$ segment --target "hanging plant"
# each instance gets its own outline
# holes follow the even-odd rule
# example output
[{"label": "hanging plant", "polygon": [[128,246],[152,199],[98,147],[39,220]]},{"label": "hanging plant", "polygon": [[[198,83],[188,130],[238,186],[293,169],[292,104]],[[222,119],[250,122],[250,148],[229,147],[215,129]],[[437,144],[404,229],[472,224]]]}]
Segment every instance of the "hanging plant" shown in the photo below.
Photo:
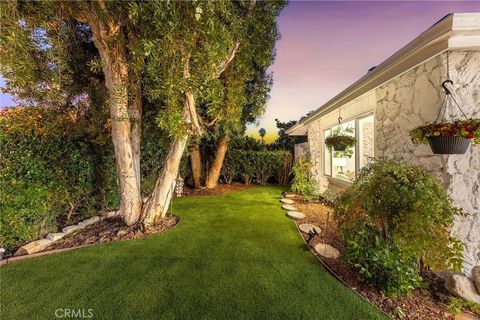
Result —
[{"label": "hanging plant", "polygon": [[480,144],[480,119],[470,119],[466,120],[461,120],[447,121],[427,123],[410,131],[410,134],[413,144],[429,144],[434,154],[461,154],[465,153],[472,140],[474,144]]},{"label": "hanging plant", "polygon": [[340,128],[335,129],[330,136],[325,139],[325,144],[329,150],[340,151],[345,152],[348,148],[352,148],[356,143],[356,138],[350,135],[353,131],[353,127],[349,127],[342,131]]},{"label": "hanging plant", "polygon": [[[463,111],[452,95],[451,91],[446,87],[446,83],[453,84],[452,80],[445,80],[442,84],[445,94],[443,102],[436,120],[433,122],[427,123],[421,126],[417,127],[410,131],[410,136],[414,144],[429,144],[434,154],[464,154],[473,139],[473,144],[480,144],[480,119],[474,118],[468,119]],[[460,119],[437,121],[445,116],[448,97],[452,100],[461,112],[466,120],[458,120]]]}]

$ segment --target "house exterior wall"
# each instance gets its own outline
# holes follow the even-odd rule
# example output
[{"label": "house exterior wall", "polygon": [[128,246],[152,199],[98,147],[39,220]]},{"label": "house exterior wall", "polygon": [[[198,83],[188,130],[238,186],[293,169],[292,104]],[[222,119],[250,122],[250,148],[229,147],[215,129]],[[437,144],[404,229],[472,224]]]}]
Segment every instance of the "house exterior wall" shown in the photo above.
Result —
[{"label": "house exterior wall", "polygon": [[338,124],[338,119],[340,115],[343,122],[347,122],[352,119],[356,118],[360,116],[374,111],[376,104],[375,90],[372,90],[354,100],[327,114],[308,125],[308,143],[310,156],[313,166],[313,174],[317,181],[321,192],[325,192],[328,188],[329,192],[335,193],[341,191],[345,188],[345,185],[340,182],[336,182],[323,174],[324,172],[323,162],[324,157],[323,142],[323,131]]},{"label": "house exterior wall", "polygon": [[[464,209],[466,216],[457,218],[451,233],[465,244],[464,267],[467,274],[474,265],[480,265],[480,147],[470,147],[465,155],[433,155],[428,145],[414,146],[410,140],[409,131],[419,125],[436,119],[444,96],[441,84],[446,78],[447,70],[447,53],[443,53],[402,74],[340,108],[341,117],[346,121],[369,112],[375,112],[375,157],[391,157],[400,158],[414,165],[420,165],[439,179],[441,183],[454,200],[455,205]],[[468,117],[480,118],[480,51],[451,51],[449,55],[449,66],[450,78],[454,83],[452,92]],[[311,123],[307,126],[310,157],[313,164],[313,173],[318,182],[320,191],[337,192],[346,187],[324,175],[323,160],[323,131],[336,124],[340,112],[335,110]],[[447,113],[459,118],[461,112],[449,105]]]},{"label": "house exterior wall", "polygon": [[295,144],[294,149],[294,153],[295,159],[308,155],[309,151],[309,147],[308,142],[302,142],[304,143],[299,143]]},{"label": "house exterior wall", "polygon": [[[409,131],[417,126],[430,121],[434,121],[438,115],[444,94],[440,84],[446,79],[447,71],[447,53],[443,53],[380,86],[376,90],[377,105],[376,110],[376,138],[375,145],[377,157],[399,157],[414,165],[420,165],[437,177],[453,199],[456,205],[464,209],[466,216],[456,219],[452,233],[465,244],[464,265],[465,271],[469,272],[473,266],[480,264],[480,147],[469,147],[465,155],[433,155],[428,145],[414,146],[409,137]],[[450,79],[454,82],[453,91],[454,96],[468,117],[480,118],[480,51],[451,51],[449,55],[449,65]],[[449,104],[447,113],[459,118],[462,113],[455,107]]]}]

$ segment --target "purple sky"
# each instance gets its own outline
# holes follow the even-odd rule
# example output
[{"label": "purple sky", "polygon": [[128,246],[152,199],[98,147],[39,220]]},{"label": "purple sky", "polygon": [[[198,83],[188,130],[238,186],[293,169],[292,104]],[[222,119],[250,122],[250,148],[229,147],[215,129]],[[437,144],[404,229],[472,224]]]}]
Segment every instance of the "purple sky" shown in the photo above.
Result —
[{"label": "purple sky", "polygon": [[249,131],[255,133],[263,126],[271,134],[277,134],[274,119],[287,120],[297,119],[309,111],[317,108],[365,74],[369,68],[379,64],[447,14],[454,12],[480,12],[480,2],[467,1],[309,1],[292,1],[282,12],[278,21],[282,38],[277,44],[277,56],[273,66],[274,84],[264,117],[260,119],[260,126],[250,126]]},{"label": "purple sky", "polygon": [[[249,131],[256,133],[261,126],[267,129],[267,136],[277,134],[274,119],[286,120],[297,119],[309,111],[317,108],[365,74],[369,68],[379,64],[447,14],[453,12],[469,12],[480,11],[480,2],[476,1],[291,1],[281,14],[278,21],[282,38],[277,44],[277,57],[272,69],[274,76],[274,84],[265,114],[260,120],[259,126],[250,126]],[[0,94],[0,106],[13,105],[10,97]],[[0,76],[0,86],[5,85]]]}]

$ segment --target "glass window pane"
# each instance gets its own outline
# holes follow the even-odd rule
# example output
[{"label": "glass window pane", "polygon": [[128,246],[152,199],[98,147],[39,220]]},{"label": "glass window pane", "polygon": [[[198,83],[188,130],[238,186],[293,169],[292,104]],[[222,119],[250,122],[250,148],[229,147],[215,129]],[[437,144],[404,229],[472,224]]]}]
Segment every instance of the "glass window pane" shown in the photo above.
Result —
[{"label": "glass window pane", "polygon": [[358,124],[359,128],[358,132],[359,158],[359,165],[360,169],[370,162],[374,155],[374,119],[373,115],[358,120]]},{"label": "glass window pane", "polygon": [[[332,161],[333,167],[333,177],[339,179],[350,181],[354,180],[356,176],[355,165],[355,146],[353,146],[348,148],[344,151],[333,151],[333,157]],[[345,134],[355,136],[355,121],[351,121],[342,124],[342,125],[332,128],[332,134]]]},{"label": "glass window pane", "polygon": [[[330,176],[332,175],[331,168],[331,161],[332,153],[324,144],[324,174]],[[324,139],[325,139],[330,136],[331,132],[331,130],[329,129],[324,131]]]}]

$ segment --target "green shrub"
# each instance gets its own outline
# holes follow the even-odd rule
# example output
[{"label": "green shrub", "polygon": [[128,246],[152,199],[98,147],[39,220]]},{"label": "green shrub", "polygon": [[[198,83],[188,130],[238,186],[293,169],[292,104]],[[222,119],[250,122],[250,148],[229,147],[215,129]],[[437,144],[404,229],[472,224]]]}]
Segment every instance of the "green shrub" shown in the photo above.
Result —
[{"label": "green shrub", "polygon": [[[340,196],[335,201],[335,215],[347,243],[347,250],[351,250],[356,240],[350,231],[353,226],[358,233],[373,230],[378,238],[385,242],[378,250],[383,251],[385,246],[395,249],[409,267],[411,261],[417,261],[419,266],[423,265],[435,269],[448,269],[457,270],[461,268],[463,247],[461,243],[450,236],[450,231],[455,215],[462,212],[454,207],[450,198],[437,181],[422,168],[408,165],[402,162],[389,159],[375,161],[363,168],[354,183]],[[351,256],[348,261],[353,267],[357,263],[364,264],[365,259],[371,264],[380,264],[379,269],[384,266],[370,254],[360,260],[360,254]],[[398,275],[392,270],[392,283],[405,283],[394,280]],[[398,293],[402,295],[405,291],[405,286],[398,286]],[[388,288],[390,294],[395,293],[395,286],[388,287],[382,289]]]},{"label": "green shrub", "polygon": [[2,190],[0,193],[0,230],[0,245],[9,252],[17,245],[38,237],[50,231],[54,230],[55,224],[55,214],[51,207],[55,195],[51,190],[48,185],[37,183],[28,184],[24,182],[10,183],[8,186],[4,183],[1,184]]},{"label": "green shrub", "polygon": [[405,258],[399,248],[390,241],[383,240],[375,229],[360,224],[349,229],[346,233],[347,244],[344,251],[344,260],[353,268],[357,271],[360,279],[373,285],[389,296],[394,296],[407,294],[413,289],[422,285],[422,279],[419,274],[416,263],[416,259],[411,257]]},{"label": "green shrub", "polygon": [[260,184],[266,184],[270,178],[275,177],[280,169],[281,170],[285,160],[289,155],[288,151],[278,150],[271,151],[269,150],[249,150],[231,149],[231,148],[227,151],[221,171],[222,176],[228,184],[237,179],[247,184],[248,184],[254,181]]},{"label": "green shrub", "polygon": [[311,173],[312,163],[305,157],[299,157],[295,162],[292,168],[292,172],[294,175],[293,181],[291,187],[292,191],[303,195],[304,199],[308,201],[312,200],[318,197],[318,188],[317,183]]},{"label": "green shrub", "polygon": [[39,108],[16,108],[2,112],[0,117],[0,187],[2,195],[0,200],[2,227],[0,232],[1,246],[11,247],[16,243],[22,243],[36,238],[44,232],[54,230],[55,218],[64,215],[70,218],[74,212],[90,216],[95,209],[94,186],[94,160],[92,156],[90,142],[86,137],[79,135],[69,117],[55,114]]}]

